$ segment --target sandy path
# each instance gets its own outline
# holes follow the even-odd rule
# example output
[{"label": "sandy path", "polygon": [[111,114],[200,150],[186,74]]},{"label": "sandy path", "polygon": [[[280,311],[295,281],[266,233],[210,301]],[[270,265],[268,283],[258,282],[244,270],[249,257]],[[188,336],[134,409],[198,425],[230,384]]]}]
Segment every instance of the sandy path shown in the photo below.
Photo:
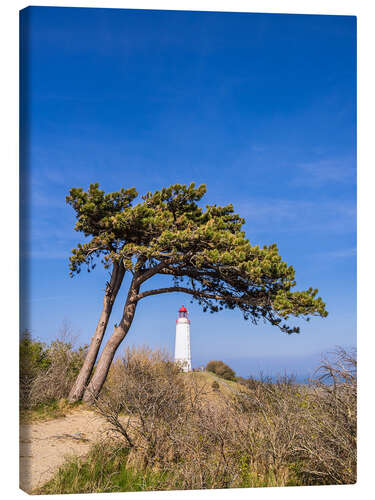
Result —
[{"label": "sandy path", "polygon": [[89,450],[90,446],[108,432],[109,426],[101,417],[88,410],[79,409],[63,417],[53,420],[20,425],[20,488],[29,493],[50,479],[54,473],[64,462],[68,455],[84,456]]}]

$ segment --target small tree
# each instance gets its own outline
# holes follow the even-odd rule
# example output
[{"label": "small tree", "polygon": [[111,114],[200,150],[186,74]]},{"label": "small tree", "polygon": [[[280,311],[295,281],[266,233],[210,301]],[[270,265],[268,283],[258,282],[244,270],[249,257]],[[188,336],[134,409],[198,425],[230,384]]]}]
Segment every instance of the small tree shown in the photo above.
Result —
[{"label": "small tree", "polygon": [[226,364],[222,361],[218,361],[214,360],[216,361],[211,361],[207,364],[206,369],[206,370],[216,374],[217,375],[225,379],[230,380],[235,380],[235,372]]},{"label": "small tree", "polygon": [[[72,264],[74,272],[78,272],[82,263],[87,261],[96,252],[105,253],[105,261],[116,263],[131,274],[127,297],[120,320],[103,350],[94,373],[84,395],[84,400],[89,400],[99,394],[117,349],[125,337],[132,323],[138,302],[146,297],[166,293],[180,292],[188,294],[201,305],[204,311],[216,312],[224,308],[240,310],[246,320],[250,320],[255,324],[262,319],[276,326],[286,333],[298,332],[299,328],[290,326],[285,322],[292,316],[308,318],[313,315],[326,316],[325,304],[312,288],[302,292],[292,292],[295,285],[294,269],[282,261],[275,244],[261,248],[251,245],[242,229],[244,220],[234,213],[232,204],[226,206],[208,205],[203,209],[197,205],[207,190],[203,184],[198,189],[193,182],[190,186],[177,184],[143,196],[141,203],[131,206],[131,201],[135,196],[135,190],[121,191],[127,202],[121,210],[116,202],[112,210],[113,194],[109,196],[108,204],[111,214],[107,213],[106,197],[98,189],[98,184],[89,187],[90,202],[86,206],[86,212],[78,222],[78,229],[85,226],[87,219],[95,215],[95,222],[84,234],[92,234],[96,231],[89,246],[81,245],[74,251]],[[172,282],[170,286],[161,288],[142,289],[147,282],[156,275],[170,276]],[[79,212],[87,197],[81,189],[71,190],[70,202]]]}]

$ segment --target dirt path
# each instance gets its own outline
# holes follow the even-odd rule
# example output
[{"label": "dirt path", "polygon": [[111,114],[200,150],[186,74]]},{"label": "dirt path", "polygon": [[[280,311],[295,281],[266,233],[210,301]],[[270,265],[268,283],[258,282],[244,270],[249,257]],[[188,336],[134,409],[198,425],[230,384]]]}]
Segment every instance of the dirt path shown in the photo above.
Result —
[{"label": "dirt path", "polygon": [[88,451],[93,442],[98,441],[109,429],[109,425],[99,416],[88,410],[79,409],[72,412],[64,417],[53,420],[20,425],[20,488],[29,493],[49,480],[69,455],[84,456]]}]

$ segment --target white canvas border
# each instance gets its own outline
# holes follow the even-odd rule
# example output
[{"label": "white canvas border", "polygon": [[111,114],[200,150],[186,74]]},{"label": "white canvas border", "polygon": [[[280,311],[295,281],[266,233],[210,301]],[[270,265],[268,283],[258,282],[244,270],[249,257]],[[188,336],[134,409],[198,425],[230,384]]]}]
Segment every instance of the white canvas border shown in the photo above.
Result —
[{"label": "white canvas border", "polygon": [[[136,493],[127,493],[126,498],[148,499],[152,494],[160,498],[207,498],[211,495],[218,499],[230,498],[234,495],[238,498],[247,498],[250,494],[254,498],[296,498],[303,494],[304,498],[338,496],[343,499],[361,495],[367,498],[367,493],[373,489],[372,465],[374,444],[373,417],[373,375],[374,331],[372,313],[374,297],[373,243],[374,183],[374,91],[375,87],[373,55],[374,39],[374,7],[367,0],[347,1],[274,1],[212,0],[191,1],[184,0],[120,1],[56,1],[35,2],[31,5],[79,7],[98,7],[222,11],[354,15],[358,16],[358,104],[359,226],[358,248],[359,252],[358,281],[358,332],[360,413],[359,428],[359,482],[352,486],[304,487],[303,492],[298,488],[270,488],[246,490],[231,490]],[[1,456],[3,477],[2,492],[7,499],[24,495],[18,488],[18,252],[18,11],[27,6],[27,2],[15,0],[2,3],[1,28],[2,71],[1,92],[2,103],[1,140],[2,218],[1,234],[2,238],[2,287],[3,320],[1,332],[3,336],[2,377],[2,427],[3,435]],[[83,496],[69,495],[72,500]],[[97,493],[95,498],[108,498]]]}]

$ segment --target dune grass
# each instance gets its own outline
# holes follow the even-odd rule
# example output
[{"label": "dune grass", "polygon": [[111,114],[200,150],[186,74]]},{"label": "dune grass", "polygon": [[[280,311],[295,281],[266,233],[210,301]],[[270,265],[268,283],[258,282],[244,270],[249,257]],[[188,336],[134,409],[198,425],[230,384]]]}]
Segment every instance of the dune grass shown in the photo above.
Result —
[{"label": "dune grass", "polygon": [[353,484],[356,480],[356,359],[341,349],[336,362],[322,365],[321,377],[309,387],[298,385],[292,379],[282,378],[276,382],[251,380],[246,385],[221,379],[213,374],[205,372],[181,373],[176,366],[161,353],[143,349],[128,350],[123,360],[114,363],[106,385],[100,396],[93,403],[93,409],[115,428],[115,434],[95,445],[86,457],[69,459],[49,482],[36,492],[45,494],[194,489],[238,488],[341,484]]},{"label": "dune grass", "polygon": [[129,450],[122,448],[116,448],[101,444],[95,444],[92,448],[88,456],[82,459],[77,457],[71,458],[60,468],[55,476],[42,487],[33,492],[35,494],[60,494],[113,492],[130,491],[128,492],[159,490],[164,483],[164,477],[161,473],[146,471],[141,472],[126,466]]},{"label": "dune grass", "polygon": [[[112,445],[95,444],[86,458],[73,457],[69,459],[58,471],[52,479],[44,485],[33,492],[33,494],[66,494],[89,493],[120,492],[153,491],[185,489],[183,481],[179,478],[179,474],[173,471],[169,472],[148,469],[144,470],[138,470],[128,464],[129,449],[113,447]],[[263,475],[249,469],[244,462],[242,472],[236,487],[241,488],[271,487],[280,486],[295,486],[304,484],[291,471],[287,481],[280,480],[272,471]],[[210,488],[215,486],[208,482],[204,488]]]},{"label": "dune grass", "polygon": [[55,419],[59,418],[63,418],[74,410],[81,407],[89,408],[81,402],[70,403],[65,399],[58,400],[54,400],[42,403],[39,404],[29,409],[20,409],[19,415],[21,424],[27,424],[38,421],[46,421]]}]

